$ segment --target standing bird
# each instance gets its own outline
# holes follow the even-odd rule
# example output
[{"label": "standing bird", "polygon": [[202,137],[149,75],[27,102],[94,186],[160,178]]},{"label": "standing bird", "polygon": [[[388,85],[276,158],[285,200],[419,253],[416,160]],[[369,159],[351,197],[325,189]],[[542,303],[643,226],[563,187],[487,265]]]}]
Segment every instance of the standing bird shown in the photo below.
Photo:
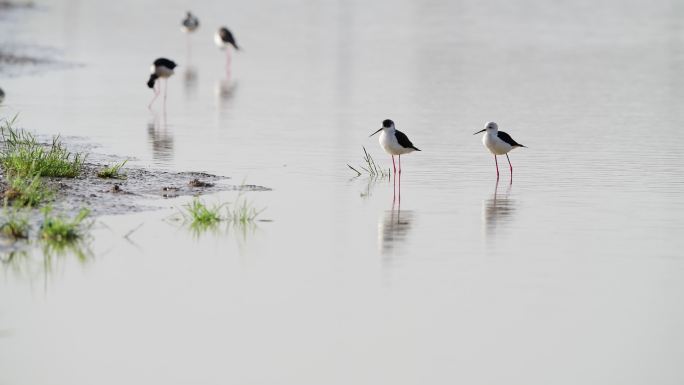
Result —
[{"label": "standing bird", "polygon": [[198,18],[189,11],[187,11],[186,16],[182,21],[181,30],[186,33],[191,33],[195,31],[199,26],[199,22]]},{"label": "standing bird", "polygon": [[217,46],[221,49],[225,49],[231,45],[237,50],[239,49],[233,35],[230,30],[225,27],[221,27],[215,34],[215,42]]},{"label": "standing bird", "polygon": [[215,44],[221,49],[226,49],[226,71],[228,76],[230,76],[230,68],[232,59],[231,54],[231,50],[230,46],[234,47],[235,50],[240,50],[233,35],[230,30],[225,27],[219,28],[214,37]]},{"label": "standing bird", "polygon": [[177,66],[175,62],[165,58],[157,58],[151,67],[151,74],[147,84],[148,87],[154,90],[155,94],[148,107],[150,109],[153,103],[159,95],[161,86],[157,87],[157,79],[162,77],[165,81],[164,92],[164,101],[166,102],[168,84],[167,83],[167,79],[174,74],[174,68]]},{"label": "standing bird", "polygon": [[383,121],[383,126],[371,135],[369,136],[371,137],[381,131],[382,131],[379,137],[379,144],[386,152],[392,156],[393,168],[395,175],[397,171],[394,159],[394,155],[399,155],[399,174],[401,174],[401,155],[416,151],[422,151],[414,146],[408,138],[403,132],[396,130],[393,120],[387,119]]},{"label": "standing bird", "polygon": [[[181,23],[181,31],[185,32],[186,36],[186,62],[190,67],[191,59],[191,47],[192,49],[191,40],[191,34],[199,28],[199,19],[189,11],[187,11],[186,16]],[[190,68],[187,69],[190,71]]]},{"label": "standing bird", "polygon": [[498,130],[498,125],[494,122],[488,122],[483,130],[474,133],[473,135],[476,135],[482,132],[485,132],[482,141],[483,145],[494,155],[497,174],[497,181],[499,178],[499,173],[497,155],[506,155],[509,164],[511,175],[511,181],[512,177],[513,169],[509,158],[507,154],[509,152],[513,149],[519,147],[527,147],[518,143],[507,133]]}]

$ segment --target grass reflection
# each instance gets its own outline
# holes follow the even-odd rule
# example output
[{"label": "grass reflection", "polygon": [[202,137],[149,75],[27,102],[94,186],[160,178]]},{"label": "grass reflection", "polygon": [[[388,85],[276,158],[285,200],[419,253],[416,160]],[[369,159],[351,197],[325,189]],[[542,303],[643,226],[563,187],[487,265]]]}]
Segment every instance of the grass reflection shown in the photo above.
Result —
[{"label": "grass reflection", "polygon": [[81,265],[85,265],[94,259],[94,255],[90,247],[90,242],[84,238],[77,240],[43,240],[33,243],[26,241],[20,241],[24,244],[14,244],[11,249],[0,252],[0,265],[5,274],[9,274],[19,279],[23,279],[32,282],[42,279],[45,285],[56,272],[63,271],[65,266],[72,261],[76,261]]}]

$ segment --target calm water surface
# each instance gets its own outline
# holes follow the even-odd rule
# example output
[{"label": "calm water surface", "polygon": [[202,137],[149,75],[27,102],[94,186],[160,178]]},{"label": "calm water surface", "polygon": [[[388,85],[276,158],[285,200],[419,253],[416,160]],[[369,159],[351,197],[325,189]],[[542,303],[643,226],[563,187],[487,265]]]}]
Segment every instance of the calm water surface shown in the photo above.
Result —
[{"label": "calm water surface", "polygon": [[[37,252],[4,266],[0,280],[0,384],[684,384],[684,239],[684,185],[681,144],[684,137],[684,5],[676,0],[576,2],[439,1],[206,1],[191,5],[202,26],[189,40],[177,28],[189,2],[117,1],[41,1],[37,9],[4,14],[0,24],[0,44],[26,44],[68,65],[23,76],[2,77],[8,113],[20,112],[21,125],[46,135],[61,133],[72,143],[95,143],[97,153],[128,157],[135,166],[216,173],[275,189],[246,195],[271,220],[246,229],[224,228],[198,236],[168,220],[188,199],[165,200],[161,211],[98,218],[85,258]],[[361,164],[363,145],[387,168],[390,163],[370,134],[389,116],[424,151],[404,156],[401,207],[393,206],[393,182],[355,178],[345,164]],[[474,135],[490,119],[530,148],[511,152],[516,178],[510,185],[506,166],[497,186],[492,158]],[[181,64],[170,82],[166,114],[145,109],[152,93],[145,87],[150,62],[163,55]],[[225,79],[224,55],[213,46],[212,33],[222,23],[230,26],[245,51],[234,56],[232,79]],[[207,201],[232,201],[234,192],[206,196]],[[124,235],[141,225],[127,240]]]}]

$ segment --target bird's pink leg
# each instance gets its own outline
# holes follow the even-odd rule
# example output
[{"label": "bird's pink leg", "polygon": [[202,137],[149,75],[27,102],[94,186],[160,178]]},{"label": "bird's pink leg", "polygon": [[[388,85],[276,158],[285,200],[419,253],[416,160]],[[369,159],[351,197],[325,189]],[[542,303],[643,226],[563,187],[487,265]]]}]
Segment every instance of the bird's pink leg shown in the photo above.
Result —
[{"label": "bird's pink leg", "polygon": [[506,156],[508,160],[510,171],[510,184],[512,184],[513,172],[512,163],[511,165],[510,159],[506,153]]},{"label": "bird's pink leg", "polygon": [[497,177],[497,181],[499,179],[499,175],[498,162],[496,155],[494,155],[496,168]]},{"label": "bird's pink leg", "polygon": [[165,78],[164,81],[164,102],[166,105],[167,94],[168,82],[168,78]]},{"label": "bird's pink leg", "polygon": [[392,209],[394,209],[396,201],[396,177],[393,181],[393,200]]},{"label": "bird's pink leg", "polygon": [[401,201],[401,160],[400,160],[401,158],[399,154],[399,167],[398,186],[398,201],[400,207]]},{"label": "bird's pink leg", "polygon": [[393,154],[392,156],[393,168],[393,173],[396,174],[396,166]]},{"label": "bird's pink leg", "polygon": [[187,47],[186,46],[187,58],[187,62],[190,63],[191,55],[191,46],[190,33],[187,33],[186,36],[187,37],[186,41]]},{"label": "bird's pink leg", "polygon": [[226,75],[229,80],[231,76],[231,70],[232,60],[231,49],[230,47],[226,47],[226,53],[227,51],[226,58]]}]

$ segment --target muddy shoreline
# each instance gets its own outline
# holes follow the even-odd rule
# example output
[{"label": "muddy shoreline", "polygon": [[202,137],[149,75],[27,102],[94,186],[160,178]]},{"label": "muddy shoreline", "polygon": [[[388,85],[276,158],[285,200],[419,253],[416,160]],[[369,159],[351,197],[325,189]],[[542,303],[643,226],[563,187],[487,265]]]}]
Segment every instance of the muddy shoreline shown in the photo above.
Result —
[{"label": "muddy shoreline", "polygon": [[[122,178],[101,178],[96,175],[107,164],[93,163],[86,163],[80,175],[74,178],[64,178],[44,177],[43,181],[54,193],[54,199],[48,203],[56,210],[69,214],[77,213],[81,208],[88,208],[93,216],[123,214],[164,208],[153,200],[168,199],[185,196],[196,196],[224,191],[268,191],[272,189],[264,186],[239,184],[235,185],[228,183],[230,177],[190,171],[182,172],[165,171],[135,167],[122,168]],[[7,181],[4,175],[0,175],[0,192],[3,197],[7,187]]]}]

